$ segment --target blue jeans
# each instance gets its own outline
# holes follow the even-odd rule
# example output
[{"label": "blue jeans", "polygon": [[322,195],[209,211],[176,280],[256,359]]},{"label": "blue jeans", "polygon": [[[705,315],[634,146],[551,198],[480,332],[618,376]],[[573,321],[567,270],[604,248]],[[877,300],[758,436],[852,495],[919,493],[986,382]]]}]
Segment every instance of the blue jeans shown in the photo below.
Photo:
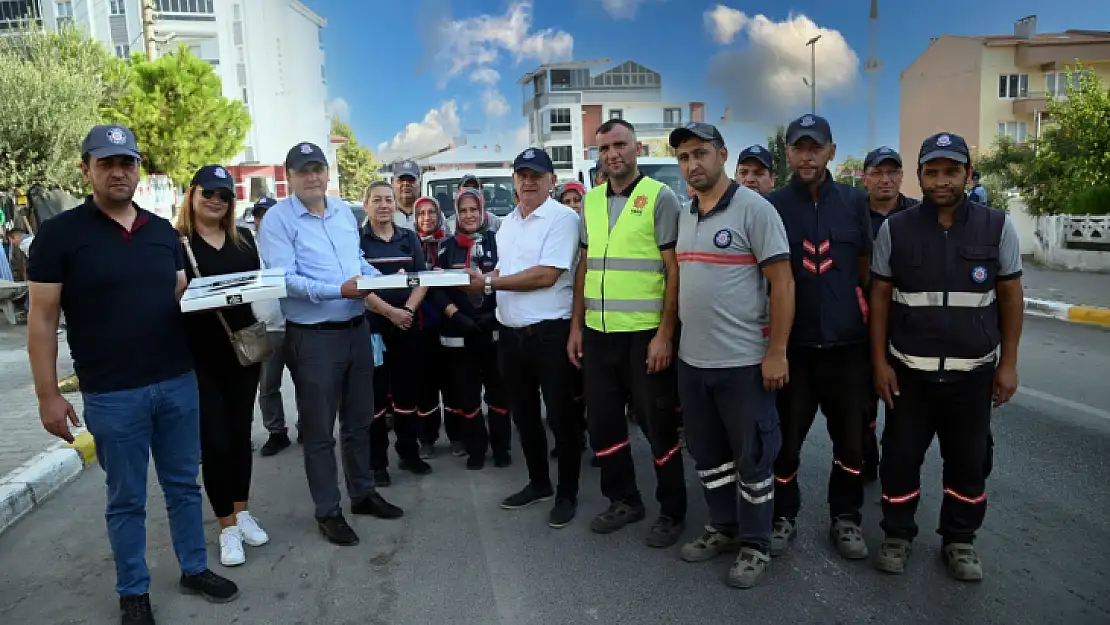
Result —
[{"label": "blue jeans", "polygon": [[106,521],[116,566],[118,594],[123,597],[148,593],[150,574],[145,559],[147,535],[145,527],[149,457],[153,455],[157,476],[165,497],[173,545],[182,573],[191,575],[207,570],[207,551],[202,520],[202,494],[197,482],[199,467],[199,406],[196,376],[191,372],[146,387],[102,393],[84,393],[84,416],[89,431],[95,439],[98,460],[106,475],[107,496]]}]

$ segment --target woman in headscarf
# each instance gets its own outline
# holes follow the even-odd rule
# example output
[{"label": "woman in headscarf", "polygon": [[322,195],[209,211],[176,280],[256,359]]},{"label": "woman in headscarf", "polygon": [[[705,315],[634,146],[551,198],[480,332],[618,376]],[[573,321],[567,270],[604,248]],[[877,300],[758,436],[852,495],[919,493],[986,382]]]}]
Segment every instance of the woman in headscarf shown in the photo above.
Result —
[{"label": "woman in headscarf", "polygon": [[[447,368],[445,395],[445,413],[461,418],[461,430],[469,470],[483,469],[487,450],[492,447],[495,466],[502,467],[510,466],[511,423],[506,404],[497,358],[498,323],[495,316],[496,296],[456,289],[441,289],[435,295],[446,318],[440,328],[440,339]],[[498,262],[496,237],[490,232],[482,193],[474,189],[464,189],[456,196],[457,233],[442,243],[440,250],[440,266],[445,269],[477,268],[484,273],[492,273]],[[482,411],[482,392],[484,386],[488,411],[489,429]]]}]

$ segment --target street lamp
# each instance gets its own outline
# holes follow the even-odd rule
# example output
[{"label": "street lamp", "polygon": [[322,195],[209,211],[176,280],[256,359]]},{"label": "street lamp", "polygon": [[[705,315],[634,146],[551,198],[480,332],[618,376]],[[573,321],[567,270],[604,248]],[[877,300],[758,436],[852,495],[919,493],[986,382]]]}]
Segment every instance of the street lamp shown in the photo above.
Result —
[{"label": "street lamp", "polygon": [[811,113],[816,114],[816,58],[815,54],[816,48],[816,44],[823,36],[819,34],[808,41],[806,45],[811,48],[811,75],[808,82],[811,92]]}]

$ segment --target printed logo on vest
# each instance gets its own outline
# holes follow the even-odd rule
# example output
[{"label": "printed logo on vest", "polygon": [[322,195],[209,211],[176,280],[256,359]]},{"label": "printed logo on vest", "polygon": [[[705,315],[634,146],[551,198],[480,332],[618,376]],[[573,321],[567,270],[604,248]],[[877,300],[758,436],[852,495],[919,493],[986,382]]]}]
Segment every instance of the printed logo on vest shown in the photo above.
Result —
[{"label": "printed logo on vest", "polygon": [[647,204],[647,197],[644,195],[639,195],[634,198],[632,203],[633,205],[631,212],[634,215],[641,215],[643,211]]},{"label": "printed logo on vest", "polygon": [[988,270],[983,266],[977,266],[971,271],[971,276],[972,280],[978,284],[982,284],[987,280],[988,276]]},{"label": "printed logo on vest", "polygon": [[733,236],[730,230],[726,229],[722,229],[717,232],[714,237],[714,245],[719,248],[724,249],[729,247],[732,242]]}]

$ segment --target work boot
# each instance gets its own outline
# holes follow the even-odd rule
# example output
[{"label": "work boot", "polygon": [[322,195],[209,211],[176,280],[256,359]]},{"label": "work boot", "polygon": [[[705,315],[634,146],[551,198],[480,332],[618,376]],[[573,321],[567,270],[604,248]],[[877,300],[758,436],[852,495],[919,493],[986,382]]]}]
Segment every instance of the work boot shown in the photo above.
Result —
[{"label": "work boot", "polygon": [[774,521],[771,542],[770,556],[776,557],[786,552],[797,535],[797,525],[796,518],[776,518]]},{"label": "work boot", "polygon": [[877,569],[890,574],[901,574],[905,572],[905,568],[912,553],[912,542],[904,539],[886,537],[881,543],[874,562]]},{"label": "work boot", "polygon": [[239,589],[235,583],[206,569],[198,574],[190,575],[182,574],[179,581],[179,588],[185,594],[200,595],[211,603],[225,603],[235,600],[239,595]]},{"label": "work boot", "polygon": [[590,528],[594,533],[607,534],[620,530],[626,525],[645,519],[646,511],[642,503],[631,504],[621,501],[611,502],[607,510],[597,515],[590,523]]},{"label": "work boot", "polygon": [[373,492],[368,496],[358,501],[352,502],[351,507],[352,514],[359,515],[366,515],[388,520],[403,517],[403,510],[397,506],[388,502],[378,492]]},{"label": "work boot", "polygon": [[666,515],[661,515],[653,525],[645,539],[645,543],[649,546],[655,548],[665,548],[670,547],[677,543],[685,528],[684,520],[676,520]]},{"label": "work boot", "polygon": [[743,546],[728,573],[727,584],[733,587],[746,589],[754,587],[767,568],[771,560],[769,555],[749,546]]},{"label": "work boot", "polygon": [[738,539],[723,532],[712,526],[706,525],[702,534],[682,547],[680,555],[685,562],[700,562],[710,560],[725,552],[738,550],[741,545]]},{"label": "work boot", "polygon": [[403,470],[408,471],[416,475],[426,475],[432,473],[432,466],[420,457],[413,457],[411,458],[402,458],[399,463],[399,468]]},{"label": "work boot", "polygon": [[292,444],[286,432],[276,432],[270,434],[267,440],[263,445],[260,452],[260,456],[267,457],[272,456],[287,448]]},{"label": "work boot", "polygon": [[961,581],[976,582],[982,580],[983,576],[982,564],[973,545],[969,543],[950,543],[943,546],[942,553],[942,558],[949,572],[954,579]]},{"label": "work boot", "polygon": [[830,538],[842,557],[853,560],[866,558],[869,552],[859,524],[854,520],[846,518],[838,518],[832,520],[830,528]]},{"label": "work boot", "polygon": [[119,603],[121,614],[121,625],[155,625],[155,623],[149,598],[149,594],[141,594],[143,595],[119,597]]}]

